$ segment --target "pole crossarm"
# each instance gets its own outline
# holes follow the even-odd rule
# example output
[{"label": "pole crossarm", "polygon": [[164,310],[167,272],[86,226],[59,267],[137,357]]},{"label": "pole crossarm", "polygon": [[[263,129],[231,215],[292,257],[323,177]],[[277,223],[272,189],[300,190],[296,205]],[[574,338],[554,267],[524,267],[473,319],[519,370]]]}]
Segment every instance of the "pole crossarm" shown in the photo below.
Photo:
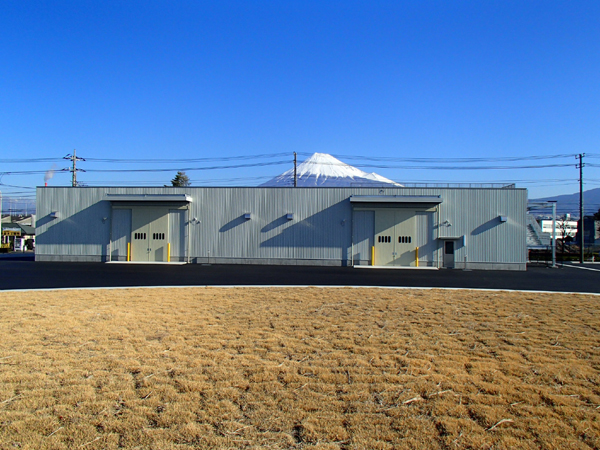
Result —
[{"label": "pole crossarm", "polygon": [[74,149],[73,154],[69,154],[62,159],[64,159],[72,161],[72,168],[68,168],[64,170],[72,172],[72,187],[76,187],[78,186],[76,174],[78,172],[84,172],[84,170],[76,168],[76,162],[79,161],[85,161],[85,159],[76,156],[76,149]]}]

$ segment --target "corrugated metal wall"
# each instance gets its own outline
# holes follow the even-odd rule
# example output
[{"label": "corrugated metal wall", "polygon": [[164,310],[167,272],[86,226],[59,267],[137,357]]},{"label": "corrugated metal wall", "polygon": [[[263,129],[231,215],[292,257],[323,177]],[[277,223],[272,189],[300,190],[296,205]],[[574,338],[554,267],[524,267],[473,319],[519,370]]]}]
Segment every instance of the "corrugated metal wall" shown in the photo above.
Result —
[{"label": "corrugated metal wall", "polygon": [[435,213],[432,211],[416,211],[417,224],[416,226],[417,230],[416,234],[417,238],[415,244],[419,249],[419,262],[420,266],[434,266],[435,264],[437,254],[436,253],[439,247],[438,242],[435,238],[434,233],[434,217]]},{"label": "corrugated metal wall", "polygon": [[110,261],[126,261],[127,259],[128,244],[131,238],[132,214],[132,209],[114,209],[112,215],[112,226],[110,252],[111,256]]},{"label": "corrugated metal wall", "polygon": [[176,262],[186,261],[186,235],[185,231],[186,227],[186,210],[178,209],[169,209],[169,237],[171,256],[171,261]]},{"label": "corrugated metal wall", "polygon": [[[178,188],[102,187],[98,188],[40,187],[37,191],[37,239],[36,255],[46,259],[75,259],[106,260],[109,250],[111,203],[102,199],[107,194],[187,194],[193,196],[189,217],[198,219],[188,224],[190,236],[190,256],[192,260],[203,261],[210,257],[214,261],[249,262],[270,260],[284,264],[286,260],[338,264],[350,261],[352,248],[352,207],[349,200],[350,195],[440,195],[444,201],[439,205],[439,220],[434,221],[434,236],[466,236],[466,246],[457,246],[456,259],[459,263],[468,254],[468,262],[525,264],[526,258],[526,228],[525,221],[527,190],[521,189],[352,188]],[[508,216],[508,222],[500,223],[500,215]],[[58,212],[59,218],[51,218],[52,211]],[[251,220],[243,218],[246,213],[251,213]],[[290,221],[286,214],[294,214]],[[441,258],[439,250],[434,258]]]},{"label": "corrugated metal wall", "polygon": [[353,221],[354,234],[353,237],[354,250],[353,263],[356,265],[365,265],[371,263],[372,255],[371,248],[374,244],[375,225],[375,218],[374,211],[355,211]]},{"label": "corrugated metal wall", "polygon": [[[50,259],[61,260],[63,255],[67,255],[73,260],[108,260],[110,232],[111,203],[102,201],[105,189],[89,188],[45,188],[37,188],[36,197],[36,242],[41,237],[41,247],[36,246],[36,260],[41,256],[46,256]],[[56,212],[57,218],[52,217],[52,212]]]}]

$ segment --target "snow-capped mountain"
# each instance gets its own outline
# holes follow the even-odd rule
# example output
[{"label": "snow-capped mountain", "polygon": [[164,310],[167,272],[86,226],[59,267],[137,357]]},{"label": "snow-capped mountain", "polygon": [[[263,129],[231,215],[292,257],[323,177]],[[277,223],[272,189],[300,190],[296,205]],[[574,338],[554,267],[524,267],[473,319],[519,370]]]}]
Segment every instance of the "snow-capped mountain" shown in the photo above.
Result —
[{"label": "snow-capped mountain", "polygon": [[[379,175],[375,173],[368,173],[342,162],[329,154],[316,153],[297,166],[297,187],[347,187],[392,186],[401,187],[402,185]],[[278,187],[293,187],[294,183],[294,168],[291,169],[261,185],[261,186]]]}]

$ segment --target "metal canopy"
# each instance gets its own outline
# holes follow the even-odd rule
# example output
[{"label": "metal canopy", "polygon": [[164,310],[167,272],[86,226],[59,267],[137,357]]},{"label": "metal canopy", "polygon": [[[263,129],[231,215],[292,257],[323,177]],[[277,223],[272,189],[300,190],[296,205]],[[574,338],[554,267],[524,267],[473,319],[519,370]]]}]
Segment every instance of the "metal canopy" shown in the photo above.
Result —
[{"label": "metal canopy", "polygon": [[443,202],[441,196],[409,196],[396,195],[392,196],[350,196],[350,203],[373,203],[396,204],[439,204]]},{"label": "metal canopy", "polygon": [[117,201],[130,202],[184,202],[188,203],[192,202],[192,197],[187,194],[105,194],[104,200],[107,200],[113,202]]}]

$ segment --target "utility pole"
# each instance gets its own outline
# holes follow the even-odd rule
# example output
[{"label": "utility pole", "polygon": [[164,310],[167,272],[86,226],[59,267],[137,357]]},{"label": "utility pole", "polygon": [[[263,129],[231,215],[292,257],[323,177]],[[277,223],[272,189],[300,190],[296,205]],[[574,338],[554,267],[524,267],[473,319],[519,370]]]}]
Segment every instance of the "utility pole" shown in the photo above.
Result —
[{"label": "utility pole", "polygon": [[294,188],[298,187],[297,186],[297,155],[295,151],[294,153]]},{"label": "utility pole", "polygon": [[552,243],[551,241],[552,249],[552,268],[556,268],[556,201],[551,201],[552,205]]},{"label": "utility pole", "polygon": [[85,159],[84,158],[80,158],[76,156],[76,149],[74,149],[73,154],[74,155],[69,154],[62,159],[71,160],[72,162],[72,168],[70,168],[64,169],[72,172],[72,187],[77,187],[77,178],[76,174],[78,171],[83,172],[84,170],[76,168],[76,162],[79,161],[85,161]]},{"label": "utility pole", "polygon": [[580,263],[583,264],[584,262],[584,210],[583,187],[583,169],[584,165],[583,161],[583,157],[585,157],[585,153],[576,156],[579,160],[578,168],[580,172],[579,174],[580,196],[579,210],[580,214],[580,224],[578,228],[579,233],[580,237]]}]

